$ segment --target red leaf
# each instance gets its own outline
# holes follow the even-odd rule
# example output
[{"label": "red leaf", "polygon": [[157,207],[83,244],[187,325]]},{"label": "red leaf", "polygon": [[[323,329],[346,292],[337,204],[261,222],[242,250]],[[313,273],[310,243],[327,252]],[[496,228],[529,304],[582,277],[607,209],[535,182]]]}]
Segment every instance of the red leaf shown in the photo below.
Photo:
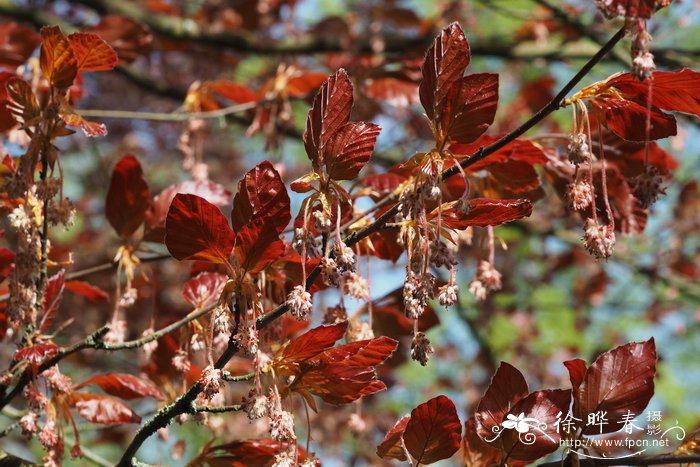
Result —
[{"label": "red leaf", "polygon": [[500,437],[502,451],[508,454],[509,459],[531,462],[557,450],[560,446],[560,438],[559,427],[556,423],[557,415],[567,413],[571,402],[571,390],[544,390],[535,392],[518,402],[512,407],[507,416],[510,422],[524,418],[530,418],[537,421],[528,422],[528,431],[524,433],[512,428],[503,427]]},{"label": "red leaf", "polygon": [[403,445],[403,435],[406,427],[410,419],[410,415],[404,415],[385,436],[381,443],[378,446],[376,452],[379,457],[383,459],[390,460],[406,461],[407,457]]},{"label": "red leaf", "polygon": [[300,464],[305,461],[307,457],[306,451],[300,446],[295,446],[291,443],[270,439],[250,439],[246,440],[239,440],[228,443],[208,447],[204,453],[196,460],[202,462],[196,464],[192,461],[192,465],[226,466],[237,467],[251,466],[272,467],[275,461],[275,457],[279,452],[293,450],[297,452],[297,460]]},{"label": "red leaf", "polygon": [[133,412],[127,405],[116,399],[108,396],[86,393],[73,393],[68,395],[66,399],[69,405],[76,408],[80,416],[93,423],[112,425],[128,423],[139,423],[141,420],[140,416]]},{"label": "red leaf", "polygon": [[50,327],[54,320],[56,314],[60,305],[65,283],[65,274],[62,269],[60,272],[49,278],[46,284],[42,300],[42,308],[43,314],[40,326],[40,331],[45,332]]},{"label": "red leaf", "polygon": [[255,102],[257,99],[256,93],[247,87],[231,81],[225,80],[218,80],[213,82],[209,83],[209,87],[214,91],[223,97],[233,102],[242,103]]},{"label": "red leaf", "polygon": [[35,95],[30,85],[22,79],[17,77],[11,77],[7,82],[5,86],[8,94],[8,99],[7,108],[16,122],[22,125],[31,126],[37,121],[41,115],[41,109],[40,109]]},{"label": "red leaf", "polygon": [[311,109],[308,114],[306,128],[303,138],[306,151],[311,161],[315,172],[321,174],[322,172],[321,166],[325,162],[321,159],[325,153],[325,146],[333,135],[344,125],[348,122],[353,102],[353,88],[345,70],[341,68],[324,82],[315,98]]},{"label": "red leaf", "polygon": [[78,114],[74,113],[61,113],[60,116],[68,126],[77,127],[81,128],[86,136],[91,137],[105,136],[108,133],[105,125],[101,123],[86,120]]},{"label": "red leaf", "polygon": [[500,465],[501,454],[500,450],[493,447],[483,441],[477,434],[475,417],[471,416],[466,422],[462,442],[464,461],[464,466],[483,467],[489,467],[495,464]]},{"label": "red leaf", "polygon": [[129,238],[143,223],[145,213],[149,205],[150,197],[148,185],[144,179],[141,165],[133,155],[126,155],[118,162],[113,171],[105,203],[105,210],[107,219],[118,234],[123,238]]},{"label": "red leaf", "polygon": [[315,356],[334,345],[336,341],[342,338],[347,330],[348,322],[343,322],[333,325],[326,325],[317,327],[308,331],[295,339],[286,346],[276,360],[283,362],[286,364],[303,362]]},{"label": "red leaf", "polygon": [[108,299],[109,295],[98,287],[83,281],[75,280],[65,282],[65,289],[82,296],[93,302],[103,301]]},{"label": "red leaf", "polygon": [[23,64],[28,60],[39,43],[39,36],[34,29],[15,22],[5,22],[0,25],[0,66],[14,69]]},{"label": "red leaf", "polygon": [[700,73],[686,68],[679,71],[661,71],[653,73],[653,77],[650,81],[641,82],[629,73],[625,73],[617,75],[611,79],[607,83],[621,92],[625,97],[634,99],[645,106],[648,101],[649,88],[651,84],[651,100],[652,106],[669,111],[673,111],[696,115],[700,117]]},{"label": "red leaf", "polygon": [[429,119],[434,122],[442,120],[442,113],[448,93],[453,84],[461,79],[470,62],[470,51],[468,42],[459,24],[455,22],[444,28],[436,38],[433,45],[428,49],[422,68],[422,74],[423,78],[419,86],[419,94],[421,103]]},{"label": "red leaf", "polygon": [[401,73],[394,73],[388,72],[384,75],[366,79],[362,90],[364,94],[372,99],[386,102],[391,105],[399,107],[407,107],[412,104],[419,102],[418,88],[417,83]]},{"label": "red leaf", "polygon": [[228,204],[231,199],[231,192],[221,185],[210,181],[198,181],[188,180],[165,188],[162,192],[155,196],[145,216],[149,232],[147,240],[162,242],[164,235],[165,221],[170,206],[175,195],[179,193],[196,195],[205,199],[209,202],[217,206],[222,206]]},{"label": "red leaf", "polygon": [[42,363],[57,355],[61,349],[56,344],[50,343],[46,343],[44,344],[38,344],[28,347],[26,347],[16,350],[13,355],[13,361],[18,362],[25,360],[28,362],[35,372]]},{"label": "red leaf", "polygon": [[59,88],[67,89],[72,85],[78,72],[77,61],[70,43],[58,26],[46,26],[41,28],[42,43],[40,57],[40,66],[43,73],[50,85]]},{"label": "red leaf", "polygon": [[78,71],[101,71],[112,70],[117,63],[118,60],[116,52],[98,35],[93,33],[79,32],[69,34],[68,38],[77,62]]},{"label": "red leaf", "polygon": [[265,228],[271,228],[279,234],[285,229],[291,219],[290,200],[285,186],[279,174],[269,161],[263,161],[247,173],[244,178],[239,181],[238,190],[234,198],[231,216],[233,229],[239,231],[252,222],[254,217],[265,217],[269,220],[265,224]]},{"label": "red leaf", "polygon": [[584,379],[584,376],[587,370],[585,361],[581,359],[571,359],[563,362],[569,373],[571,383],[574,391],[577,391]]},{"label": "red leaf", "polygon": [[323,73],[308,73],[303,75],[292,77],[287,81],[285,91],[288,96],[295,97],[303,97],[308,95],[312,92],[320,87],[327,78],[327,75]]},{"label": "red leaf", "polygon": [[145,397],[151,397],[157,400],[164,400],[164,396],[160,389],[150,382],[129,374],[112,373],[105,374],[94,376],[74,386],[73,389],[77,390],[91,385],[95,385],[99,387],[108,394],[127,400]]},{"label": "red leaf", "polygon": [[227,281],[228,277],[222,274],[214,273],[201,273],[185,283],[183,294],[184,299],[195,308],[202,309],[217,303]]},{"label": "red leaf", "polygon": [[279,234],[275,228],[276,224],[276,220],[268,217],[256,217],[251,224],[245,226],[236,236],[236,246],[235,253],[240,267],[244,270],[252,274],[256,274],[284,255],[286,248],[286,243],[279,238]]},{"label": "red leaf", "polygon": [[647,139],[646,130],[647,115],[650,115],[650,125],[649,140],[655,140],[672,136],[677,133],[676,120],[673,115],[667,114],[652,106],[650,114],[647,110],[647,107],[634,101],[605,96],[599,96],[591,101],[591,109],[595,117],[614,133],[624,139],[632,141],[643,141]]},{"label": "red leaf", "polygon": [[481,73],[463,77],[452,85],[445,99],[439,124],[439,128],[442,133],[437,133],[444,137],[448,137],[459,143],[469,143],[474,141],[484,133],[493,121],[496,113],[498,101],[498,75],[491,73]]},{"label": "red leaf", "polygon": [[398,346],[398,341],[386,336],[379,336],[381,337],[365,340],[352,342],[339,346],[328,349],[321,354],[319,361],[326,363],[332,363],[344,366],[375,366],[382,363],[391,356]]},{"label": "red leaf", "polygon": [[0,282],[4,281],[12,272],[14,269],[15,263],[15,253],[10,250],[6,248],[0,247]]},{"label": "red leaf", "polygon": [[586,426],[584,430],[585,434],[613,433],[623,428],[623,417],[629,412],[638,415],[645,409],[654,392],[654,379],[656,372],[656,352],[653,338],[645,342],[625,344],[600,355],[586,372],[583,380],[575,394],[575,412],[577,417],[585,421],[588,414],[592,414],[606,412],[607,424]]},{"label": "red leaf", "polygon": [[528,396],[528,389],[527,384],[521,372],[511,365],[505,362],[501,362],[476,410],[475,416],[477,431],[480,437],[486,441],[493,438],[495,433],[500,427],[510,409],[520,400]]},{"label": "red leaf", "polygon": [[188,194],[177,194],[171,203],[166,222],[166,234],[165,243],[170,253],[178,260],[199,260],[217,263],[223,263],[227,262],[234,244],[234,232],[230,227],[226,218],[217,207],[199,196]]},{"label": "red leaf", "polygon": [[373,123],[363,122],[353,122],[343,126],[333,135],[324,151],[324,160],[329,178],[336,180],[352,180],[356,178],[361,170],[367,163],[374,149],[376,140],[381,130],[380,126]]},{"label": "red leaf", "polygon": [[112,47],[118,56],[119,64],[123,64],[130,63],[143,54],[148,52],[152,40],[152,36],[146,27],[132,19],[126,16],[114,15],[109,15],[101,18],[97,25],[85,28],[83,31],[97,34]]},{"label": "red leaf", "polygon": [[453,402],[445,396],[441,395],[418,406],[412,411],[403,435],[405,446],[417,464],[430,464],[440,460],[450,458],[460,447],[462,427]]},{"label": "red leaf", "polygon": [[377,379],[376,371],[372,367],[343,366],[328,364],[322,364],[300,374],[294,382],[293,391],[308,392],[318,396],[328,403],[337,405],[350,403],[364,396],[386,389],[386,385]]},{"label": "red leaf", "polygon": [[453,206],[442,211],[442,221],[444,226],[454,229],[464,229],[470,226],[476,226],[480,227],[501,225],[501,224],[519,219],[530,215],[533,207],[530,201],[523,199],[501,200],[479,198],[469,200],[469,207],[465,212],[454,204]]}]

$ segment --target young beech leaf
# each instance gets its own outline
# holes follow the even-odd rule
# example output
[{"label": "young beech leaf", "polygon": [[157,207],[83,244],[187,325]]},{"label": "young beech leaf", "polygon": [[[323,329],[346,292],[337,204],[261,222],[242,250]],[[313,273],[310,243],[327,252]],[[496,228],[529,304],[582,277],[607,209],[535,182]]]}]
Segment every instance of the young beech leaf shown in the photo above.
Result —
[{"label": "young beech leaf", "polygon": [[187,466],[203,465],[218,466],[260,466],[269,467],[275,463],[275,457],[281,452],[292,450],[296,453],[296,463],[303,463],[307,458],[307,454],[303,447],[288,442],[271,439],[242,439],[218,445],[207,445],[202,453]]},{"label": "young beech leaf", "polygon": [[228,260],[234,245],[235,236],[226,218],[219,208],[198,196],[190,194],[177,194],[173,199],[166,220],[166,232],[165,243],[170,253],[178,260],[198,260],[224,264]]},{"label": "young beech leaf", "polygon": [[118,234],[123,238],[129,238],[143,223],[145,213],[150,203],[149,187],[143,177],[143,171],[139,162],[133,155],[126,155],[118,162],[113,171],[105,203],[106,218]]},{"label": "young beech leaf", "polygon": [[12,69],[14,69],[26,62],[38,45],[40,40],[39,36],[34,29],[13,21],[1,23],[0,32],[0,66]]},{"label": "young beech leaf", "polygon": [[83,281],[75,280],[65,282],[65,289],[71,292],[82,296],[93,302],[97,302],[107,300],[109,299],[109,295],[98,287]]},{"label": "young beech leaf", "polygon": [[653,338],[647,341],[626,344],[601,354],[586,371],[582,382],[574,393],[574,412],[577,417],[585,421],[588,415],[605,412],[607,423],[601,425],[597,424],[584,427],[584,434],[595,434],[616,432],[623,428],[625,416],[629,413],[639,415],[646,407],[654,392],[654,379],[656,372],[656,351]]},{"label": "young beech leaf", "polygon": [[247,173],[238,183],[238,191],[234,198],[231,216],[233,229],[238,232],[253,221],[255,217],[266,217],[265,228],[271,228],[279,234],[285,229],[291,219],[290,206],[290,200],[285,186],[278,172],[269,161],[263,161]]},{"label": "young beech leaf", "polygon": [[238,264],[243,270],[254,274],[259,272],[265,268],[284,254],[287,245],[279,238],[279,233],[275,227],[278,226],[277,219],[265,216],[253,218],[252,222],[248,224],[241,230],[237,233],[235,242],[236,246],[235,252]]},{"label": "young beech leaf", "polygon": [[349,324],[345,321],[340,323],[332,325],[323,325],[310,330],[295,339],[286,345],[275,359],[278,362],[286,366],[294,365],[305,361],[332,347],[336,342],[343,337]]},{"label": "young beech leaf", "polygon": [[568,370],[573,390],[577,391],[584,379],[586,371],[587,370],[585,361],[581,359],[571,359],[573,360],[564,361],[563,363]]},{"label": "young beech leaf", "polygon": [[77,66],[79,71],[103,71],[112,70],[117,63],[118,60],[116,52],[98,35],[93,33],[79,32],[69,34],[68,39],[75,55]]},{"label": "young beech leaf", "polygon": [[71,407],[75,407],[81,417],[93,423],[112,425],[128,423],[139,423],[142,419],[126,405],[113,397],[88,393],[72,393],[67,396],[67,402]]},{"label": "young beech leaf", "polygon": [[34,371],[45,361],[55,356],[59,353],[60,349],[55,343],[45,343],[43,344],[38,344],[16,350],[13,355],[13,361],[18,362],[25,360],[30,364]]},{"label": "young beech leaf", "polygon": [[68,38],[63,34],[58,26],[46,26],[41,28],[41,40],[40,65],[42,72],[50,85],[57,88],[66,89],[72,85],[78,71],[78,67],[76,58]]},{"label": "young beech leaf", "polygon": [[76,113],[68,112],[62,112],[60,115],[61,119],[69,126],[81,128],[86,136],[91,137],[105,136],[107,132],[106,126],[104,124],[97,122],[85,120],[83,117]]},{"label": "young beech leaf", "polygon": [[[651,102],[653,106],[669,111],[680,112],[694,115],[700,117],[700,73],[686,68],[678,71],[662,71],[654,72],[652,76]],[[645,105],[649,94],[649,82],[641,82],[629,73],[624,73],[613,76],[607,83],[628,98],[636,100]]]},{"label": "young beech leaf", "polygon": [[421,103],[429,119],[434,122],[442,120],[442,114],[449,91],[453,84],[461,79],[470,62],[470,51],[468,42],[464,33],[458,23],[454,22],[443,29],[427,52],[422,67],[422,80],[419,87],[419,94]]},{"label": "young beech leaf", "polygon": [[101,18],[98,24],[83,29],[84,32],[89,32],[97,34],[103,39],[116,51],[119,60],[119,64],[131,63],[137,58],[147,52],[152,41],[152,35],[145,26],[126,16],[114,15],[109,15]]},{"label": "young beech leaf", "polygon": [[460,447],[462,427],[453,402],[443,394],[415,407],[410,414],[410,419],[406,425],[403,435],[405,445],[412,458],[419,464],[430,464],[440,460],[450,458]]},{"label": "young beech leaf", "polygon": [[308,114],[306,128],[303,138],[306,151],[312,163],[313,168],[316,173],[322,174],[324,148],[334,134],[349,121],[350,113],[353,102],[353,88],[346,71],[342,68],[326,79],[315,98],[311,109]]},{"label": "young beech leaf", "polygon": [[41,115],[41,111],[34,93],[30,85],[25,81],[18,77],[13,77],[8,80],[6,84],[6,88],[8,95],[8,109],[16,122],[26,126],[31,126],[38,120]]},{"label": "young beech leaf", "polygon": [[164,396],[160,389],[150,382],[129,374],[112,373],[105,374],[94,376],[74,386],[73,389],[76,390],[93,385],[100,387],[105,393],[127,400],[145,397],[151,397],[157,400],[164,400]]},{"label": "young beech leaf", "polygon": [[466,76],[455,82],[450,89],[444,101],[439,126],[444,135],[459,143],[469,143],[474,141],[484,133],[493,122],[496,113],[498,101],[498,75],[491,73],[480,73]]},{"label": "young beech leaf", "polygon": [[[512,406],[506,417],[508,420],[518,419],[518,426],[511,428],[504,428],[496,442],[500,442],[502,452],[508,453],[508,459],[531,462],[560,448],[561,431],[556,423],[558,414],[567,414],[571,401],[571,390],[543,390],[532,393]],[[524,421],[531,418],[529,422]]]},{"label": "young beech leaf", "polygon": [[[484,441],[493,439],[510,409],[519,401],[527,396],[528,388],[524,377],[521,372],[511,365],[505,362],[501,362],[476,410],[475,416],[477,432]],[[496,447],[500,447],[498,443],[490,443]]]},{"label": "young beech leaf", "polygon": [[201,309],[214,304],[218,301],[221,294],[228,279],[226,275],[222,274],[205,272],[197,275],[186,282],[183,291],[183,297],[189,304],[196,308]]},{"label": "young beech leaf", "polygon": [[494,199],[477,198],[469,200],[469,204],[466,210],[460,207],[457,202],[447,203],[442,212],[442,222],[444,226],[454,229],[461,230],[471,226],[485,227],[486,226],[494,226],[520,219],[524,217],[528,217],[532,212],[533,206],[531,202],[525,199],[498,200]]},{"label": "young beech leaf", "polygon": [[464,429],[464,435],[462,441],[462,452],[465,466],[486,467],[500,464],[501,455],[501,451],[484,442],[478,435],[476,429],[476,423],[474,415],[467,420]]},{"label": "young beech leaf", "polygon": [[362,168],[367,164],[374,149],[376,140],[381,130],[381,126],[368,122],[355,122],[344,124],[332,137],[325,148],[324,155],[324,160],[329,178],[336,180],[352,180],[356,178]]},{"label": "young beech leaf", "polygon": [[376,453],[381,459],[390,460],[407,461],[407,457],[404,449],[403,436],[405,429],[410,419],[410,415],[405,415],[389,430],[382,441],[377,447]]},{"label": "young beech leaf", "polygon": [[591,100],[591,113],[610,130],[621,138],[632,141],[645,141],[647,137],[646,126],[647,116],[650,120],[650,129],[648,137],[651,141],[676,135],[677,131],[676,120],[674,116],[663,112],[653,105],[648,111],[646,106],[634,101],[603,95]]}]

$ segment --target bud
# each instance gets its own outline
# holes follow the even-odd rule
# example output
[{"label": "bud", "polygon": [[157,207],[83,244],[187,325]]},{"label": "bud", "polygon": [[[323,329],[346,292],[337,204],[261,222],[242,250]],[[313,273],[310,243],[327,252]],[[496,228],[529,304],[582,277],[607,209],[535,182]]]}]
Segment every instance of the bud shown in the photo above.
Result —
[{"label": "bud", "polygon": [[439,294],[438,298],[441,305],[446,306],[450,306],[457,302],[458,285],[454,284],[448,284],[439,288]]},{"label": "bud", "polygon": [[566,195],[573,210],[580,211],[585,209],[593,203],[594,198],[593,193],[593,189],[588,180],[582,179],[568,185]]},{"label": "bud", "polygon": [[485,289],[490,292],[500,290],[502,287],[502,275],[490,262],[481,260],[477,269],[476,279],[480,281]]},{"label": "bud", "polygon": [[219,393],[224,383],[222,377],[221,370],[209,365],[203,371],[199,381],[203,385],[202,396],[206,401],[211,401],[211,399]]},{"label": "bud", "polygon": [[254,388],[249,391],[248,395],[244,397],[242,401],[244,409],[250,421],[254,421],[263,417],[268,413],[268,398],[259,394],[257,390]]},{"label": "bud", "polygon": [[634,191],[634,195],[639,201],[643,208],[647,208],[654,204],[660,195],[665,193],[665,189],[662,187],[663,179],[656,167],[652,166],[646,166],[645,171],[633,179],[632,184]]},{"label": "bud", "polygon": [[358,274],[353,272],[350,272],[345,275],[344,289],[350,296],[359,300],[367,300],[369,297],[368,284],[366,280]]}]

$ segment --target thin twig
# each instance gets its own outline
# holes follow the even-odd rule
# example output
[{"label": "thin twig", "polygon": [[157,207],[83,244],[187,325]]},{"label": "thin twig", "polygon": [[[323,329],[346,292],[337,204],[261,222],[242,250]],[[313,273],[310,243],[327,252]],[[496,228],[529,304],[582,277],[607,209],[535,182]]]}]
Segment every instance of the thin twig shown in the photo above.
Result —
[{"label": "thin twig", "polygon": [[218,406],[200,405],[193,405],[191,408],[189,413],[195,414],[199,412],[218,413],[223,413],[240,411],[244,406],[237,404],[235,405]]}]

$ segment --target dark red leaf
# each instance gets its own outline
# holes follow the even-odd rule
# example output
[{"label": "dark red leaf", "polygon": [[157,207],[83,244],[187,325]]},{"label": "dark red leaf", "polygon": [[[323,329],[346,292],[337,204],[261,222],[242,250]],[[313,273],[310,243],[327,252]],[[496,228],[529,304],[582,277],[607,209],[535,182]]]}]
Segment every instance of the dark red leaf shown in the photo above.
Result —
[{"label": "dark red leaf", "polygon": [[311,109],[308,114],[306,128],[303,138],[306,151],[311,161],[315,172],[321,174],[322,170],[324,149],[332,136],[344,125],[348,122],[353,102],[353,88],[346,71],[341,68],[324,82],[315,98]]},{"label": "dark red leaf", "polygon": [[352,180],[356,178],[361,170],[367,163],[374,149],[376,140],[381,130],[381,126],[367,122],[353,122],[343,126],[334,134],[326,146],[323,157],[329,178],[336,180]]},{"label": "dark red leaf", "polygon": [[145,216],[148,232],[146,240],[153,241],[162,242],[165,234],[165,221],[170,206],[175,195],[179,193],[196,195],[205,199],[209,202],[217,206],[224,206],[231,202],[231,192],[221,185],[210,181],[197,181],[189,180],[165,188],[162,192],[155,196]]},{"label": "dark red leaf", "polygon": [[623,418],[629,412],[637,416],[645,409],[654,392],[654,381],[657,359],[654,338],[647,341],[626,344],[601,354],[588,369],[581,384],[575,394],[575,411],[578,417],[586,422],[588,414],[606,412],[607,424],[586,426],[584,430],[585,434],[613,433],[623,428]]},{"label": "dark red leaf", "polygon": [[15,262],[15,253],[10,250],[6,248],[0,247],[0,282],[4,281],[12,272],[14,270]]},{"label": "dark red leaf", "polygon": [[235,231],[240,231],[256,217],[264,217],[268,219],[265,223],[265,228],[271,228],[279,234],[285,229],[291,219],[290,200],[285,186],[278,172],[269,161],[263,161],[247,173],[244,178],[239,181],[238,190],[234,198],[231,216],[232,220],[232,225]]},{"label": "dark red leaf", "polygon": [[305,97],[320,87],[327,78],[327,75],[323,73],[307,73],[300,76],[296,76],[291,78],[287,81],[285,91],[288,96],[301,97]]},{"label": "dark red leaf", "polygon": [[466,76],[454,83],[447,94],[439,123],[442,136],[447,137],[459,143],[469,143],[474,141],[482,135],[493,122],[496,113],[498,101],[498,75],[491,73],[481,73]]},{"label": "dark red leaf", "polygon": [[569,373],[571,383],[574,391],[577,391],[584,379],[585,374],[587,369],[585,360],[580,359],[571,359],[563,362]]},{"label": "dark red leaf", "polygon": [[320,326],[310,330],[298,337],[288,344],[277,359],[287,364],[302,362],[315,356],[333,346],[335,342],[343,337],[347,328],[347,322],[342,322],[338,324]]},{"label": "dark red leaf", "polygon": [[150,197],[148,185],[143,177],[143,171],[139,162],[133,155],[126,155],[118,162],[113,171],[105,203],[105,211],[107,219],[118,234],[123,238],[129,238],[143,223],[145,213],[149,205]]},{"label": "dark red leaf", "polygon": [[[295,446],[291,443],[270,439],[249,439],[245,440],[239,440],[219,445],[215,445],[208,447],[204,453],[197,459],[202,461],[202,465],[209,465],[213,467],[221,467],[225,466],[238,467],[251,466],[272,467],[275,462],[275,456],[281,451],[295,450],[298,456],[297,461],[300,463],[305,461],[307,457],[306,451],[300,446]],[[191,465],[200,465],[193,462]]]},{"label": "dark red leaf", "polygon": [[293,386],[294,391],[301,392],[305,391],[318,396],[328,403],[337,405],[350,403],[364,396],[386,389],[384,383],[378,380],[376,372],[373,368],[364,366],[347,366],[328,364],[322,364],[304,372],[295,381]]},{"label": "dark red leaf", "polygon": [[57,355],[60,349],[56,344],[50,343],[43,344],[38,344],[28,347],[21,348],[14,352],[13,360],[17,362],[24,360],[28,361],[32,367],[36,370],[41,363]]},{"label": "dark red leaf", "polygon": [[160,389],[150,382],[129,374],[113,373],[109,373],[91,377],[84,381],[74,386],[74,391],[92,385],[98,386],[108,394],[127,400],[145,397],[151,397],[160,400],[164,400],[164,396]]},{"label": "dark red leaf", "polygon": [[40,41],[39,36],[34,29],[15,22],[5,22],[0,25],[0,66],[14,69],[26,62],[36,48]]},{"label": "dark red leaf", "polygon": [[120,64],[130,63],[143,54],[148,52],[152,41],[152,36],[146,27],[127,16],[113,15],[109,15],[101,18],[99,24],[84,29],[83,31],[97,34],[111,46],[116,51]]},{"label": "dark red leaf", "polygon": [[650,115],[650,125],[649,140],[655,140],[675,135],[677,131],[675,117],[661,111],[652,105],[651,112],[647,112],[647,107],[634,101],[605,96],[599,96],[591,101],[592,114],[609,129],[623,139],[634,141],[645,141],[647,137],[646,127],[647,115]]},{"label": "dark red leaf", "polygon": [[332,363],[344,366],[375,366],[382,363],[391,356],[398,346],[398,341],[386,336],[381,336],[376,338],[348,343],[343,345],[331,348],[320,354],[320,361],[326,363]]},{"label": "dark red leaf", "polygon": [[442,223],[447,227],[460,230],[472,226],[484,227],[487,226],[494,226],[526,217],[530,215],[533,207],[530,201],[523,199],[500,200],[492,199],[478,198],[469,200],[469,207],[466,212],[458,207],[455,202],[452,207],[442,210]]},{"label": "dark red leaf", "polygon": [[505,362],[501,362],[476,410],[475,417],[478,435],[485,441],[492,439],[495,432],[500,431],[501,423],[505,420],[506,415],[517,402],[528,395],[528,389],[527,384],[521,372],[511,365]]},{"label": "dark red leaf", "polygon": [[423,78],[419,86],[419,92],[420,100],[428,118],[434,122],[442,120],[442,113],[448,93],[453,84],[461,79],[470,61],[470,51],[468,42],[460,26],[455,21],[443,29],[427,52],[422,67],[422,74]]},{"label": "dark red leaf", "polygon": [[98,287],[83,281],[75,280],[65,282],[65,289],[82,296],[94,302],[103,301],[108,299],[109,295]]},{"label": "dark red leaf", "polygon": [[234,245],[234,233],[228,224],[228,220],[217,207],[199,196],[188,194],[177,194],[171,203],[166,222],[166,232],[165,243],[170,253],[178,260],[199,260],[217,263],[224,263],[228,260]]},{"label": "dark red leaf", "polygon": [[649,92],[651,84],[651,102],[652,106],[669,111],[681,112],[698,116],[700,117],[700,73],[686,68],[679,71],[664,71],[654,72],[651,80],[641,82],[629,73],[620,74],[611,79],[607,83],[622,93],[625,97],[634,99],[645,106],[648,101]]},{"label": "dark red leaf", "polygon": [[35,95],[30,85],[22,79],[17,77],[13,77],[7,80],[6,87],[8,97],[7,108],[16,122],[28,126],[34,125],[42,115]]},{"label": "dark red leaf", "polygon": [[243,85],[227,80],[219,80],[209,83],[209,87],[216,93],[229,100],[236,103],[242,103],[255,102],[257,99],[255,92]]},{"label": "dark red leaf", "polygon": [[50,85],[60,88],[67,89],[72,85],[78,71],[77,61],[70,43],[67,37],[63,34],[58,26],[46,26],[41,29],[42,43],[40,57],[40,65],[43,73]]},{"label": "dark red leaf", "polygon": [[265,216],[254,218],[252,223],[247,225],[237,233],[235,242],[236,244],[235,254],[239,265],[243,270],[254,274],[260,272],[273,262],[283,256],[286,249],[286,244],[279,237],[277,219]]},{"label": "dark red leaf", "polygon": [[106,126],[102,123],[86,120],[78,114],[74,113],[61,113],[60,116],[68,126],[77,127],[81,128],[86,136],[93,137],[105,136],[107,132]]},{"label": "dark red leaf", "polygon": [[462,448],[465,466],[476,467],[489,467],[495,464],[500,464],[501,454],[500,450],[493,447],[483,441],[477,434],[475,417],[471,416],[465,424],[464,435],[462,441]]},{"label": "dark red leaf", "polygon": [[113,69],[118,60],[116,52],[98,35],[93,33],[79,32],[69,34],[68,39],[73,50],[79,71],[104,71]]},{"label": "dark red leaf", "polygon": [[[508,420],[519,424],[517,428],[504,427],[499,439],[503,452],[508,453],[509,459],[531,462],[557,450],[560,446],[560,438],[559,427],[556,423],[558,414],[563,417],[568,412],[571,401],[571,390],[541,390],[533,393],[518,402],[512,407],[504,421]],[[524,425],[515,421],[529,418],[533,421],[524,422],[528,425],[526,432],[518,431],[526,429]]]},{"label": "dark red leaf", "polygon": [[206,272],[198,275],[186,282],[183,291],[183,296],[186,301],[195,308],[202,309],[215,304],[219,299],[228,279],[227,275],[216,273],[210,273]]},{"label": "dark red leaf", "polygon": [[75,407],[81,417],[93,423],[112,425],[128,423],[139,423],[142,419],[126,405],[117,399],[108,396],[86,393],[72,393],[67,396],[67,402],[71,407]]},{"label": "dark red leaf", "polygon": [[403,445],[403,436],[406,426],[410,419],[410,415],[404,415],[385,436],[381,443],[378,446],[376,452],[379,457],[383,459],[390,460],[406,461],[407,457]]},{"label": "dark red leaf", "polygon": [[453,402],[445,396],[440,395],[416,407],[412,412],[403,434],[403,440],[408,451],[418,464],[430,464],[440,460],[450,458],[460,447],[462,427]]},{"label": "dark red leaf", "polygon": [[46,284],[42,300],[42,310],[43,314],[40,326],[40,332],[46,332],[53,322],[56,314],[60,305],[65,283],[65,273],[62,269],[60,272],[49,278]]}]

